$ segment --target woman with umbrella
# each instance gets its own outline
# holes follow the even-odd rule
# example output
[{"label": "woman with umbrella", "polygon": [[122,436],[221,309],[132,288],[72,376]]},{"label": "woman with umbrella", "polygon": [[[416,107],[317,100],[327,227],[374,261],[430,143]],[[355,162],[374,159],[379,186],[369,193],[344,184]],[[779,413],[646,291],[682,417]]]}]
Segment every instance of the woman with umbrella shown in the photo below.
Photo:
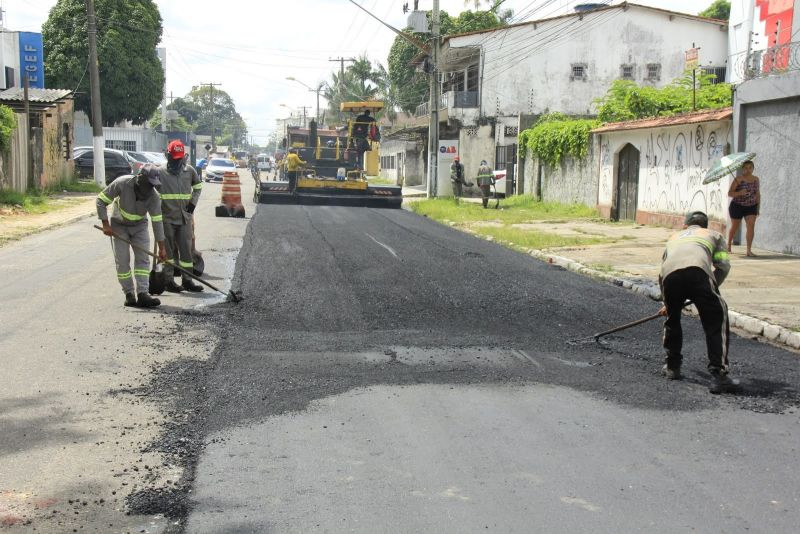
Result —
[{"label": "woman with umbrella", "polygon": [[729,213],[731,220],[731,225],[728,238],[728,251],[731,252],[731,244],[736,233],[739,229],[743,217],[746,225],[746,254],[749,258],[755,256],[751,250],[754,236],[754,228],[756,219],[759,213],[760,195],[759,178],[753,174],[754,166],[752,161],[748,160],[743,163],[741,175],[733,180],[727,194],[732,199],[729,208]]}]

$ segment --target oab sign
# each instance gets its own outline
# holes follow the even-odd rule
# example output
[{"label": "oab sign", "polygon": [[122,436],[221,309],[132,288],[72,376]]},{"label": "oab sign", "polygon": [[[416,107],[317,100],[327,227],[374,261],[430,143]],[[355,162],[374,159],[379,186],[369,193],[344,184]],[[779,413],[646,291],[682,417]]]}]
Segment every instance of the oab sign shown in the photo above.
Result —
[{"label": "oab sign", "polygon": [[19,39],[20,63],[20,86],[24,86],[24,77],[27,75],[30,87],[39,88],[44,88],[43,42],[41,33],[25,32],[19,32]]},{"label": "oab sign", "polygon": [[459,142],[456,138],[455,140],[440,140],[439,146],[438,163],[438,180],[437,195],[441,197],[448,197],[453,196],[453,190],[450,178],[450,167],[456,157],[459,156]]}]

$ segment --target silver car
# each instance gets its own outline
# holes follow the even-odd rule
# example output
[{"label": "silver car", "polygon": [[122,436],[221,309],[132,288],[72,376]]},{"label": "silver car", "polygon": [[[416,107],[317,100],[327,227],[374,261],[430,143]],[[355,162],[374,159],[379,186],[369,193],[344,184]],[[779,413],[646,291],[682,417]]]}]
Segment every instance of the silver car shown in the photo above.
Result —
[{"label": "silver car", "polygon": [[206,182],[222,182],[225,173],[230,172],[237,173],[236,166],[232,160],[219,158],[212,158],[207,165],[204,172],[204,177]]}]

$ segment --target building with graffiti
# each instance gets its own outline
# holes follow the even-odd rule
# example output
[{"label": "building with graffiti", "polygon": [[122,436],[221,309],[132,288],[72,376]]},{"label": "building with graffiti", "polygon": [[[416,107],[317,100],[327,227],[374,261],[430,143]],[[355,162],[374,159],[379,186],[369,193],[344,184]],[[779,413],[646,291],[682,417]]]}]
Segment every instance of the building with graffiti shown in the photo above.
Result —
[{"label": "building with graffiti", "polygon": [[712,226],[722,231],[727,223],[727,192],[730,181],[722,180],[706,185],[702,183],[704,175],[730,149],[732,108],[724,108],[669,117],[610,123],[593,130],[594,140],[599,146],[595,168],[599,171],[597,204],[602,216],[618,220],[632,220],[642,224],[656,224],[680,227],[686,212],[697,210],[706,212],[710,216]]},{"label": "building with graffiti", "polygon": [[800,251],[800,191],[798,185],[797,172],[800,160],[800,51],[800,0],[735,0],[732,4],[729,40],[729,78],[735,85],[733,116],[733,144],[736,151],[756,152],[756,173],[760,178],[762,198],[755,236],[755,246],[764,249],[798,255]]}]

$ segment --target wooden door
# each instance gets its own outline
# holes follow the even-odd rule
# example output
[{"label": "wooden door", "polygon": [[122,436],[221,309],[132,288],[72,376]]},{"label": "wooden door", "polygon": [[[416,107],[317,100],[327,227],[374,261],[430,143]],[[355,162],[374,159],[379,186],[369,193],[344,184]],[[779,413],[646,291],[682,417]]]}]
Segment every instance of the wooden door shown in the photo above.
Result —
[{"label": "wooden door", "polygon": [[617,183],[617,220],[635,220],[636,216],[639,172],[640,152],[632,145],[628,143],[619,154],[618,178]]}]

